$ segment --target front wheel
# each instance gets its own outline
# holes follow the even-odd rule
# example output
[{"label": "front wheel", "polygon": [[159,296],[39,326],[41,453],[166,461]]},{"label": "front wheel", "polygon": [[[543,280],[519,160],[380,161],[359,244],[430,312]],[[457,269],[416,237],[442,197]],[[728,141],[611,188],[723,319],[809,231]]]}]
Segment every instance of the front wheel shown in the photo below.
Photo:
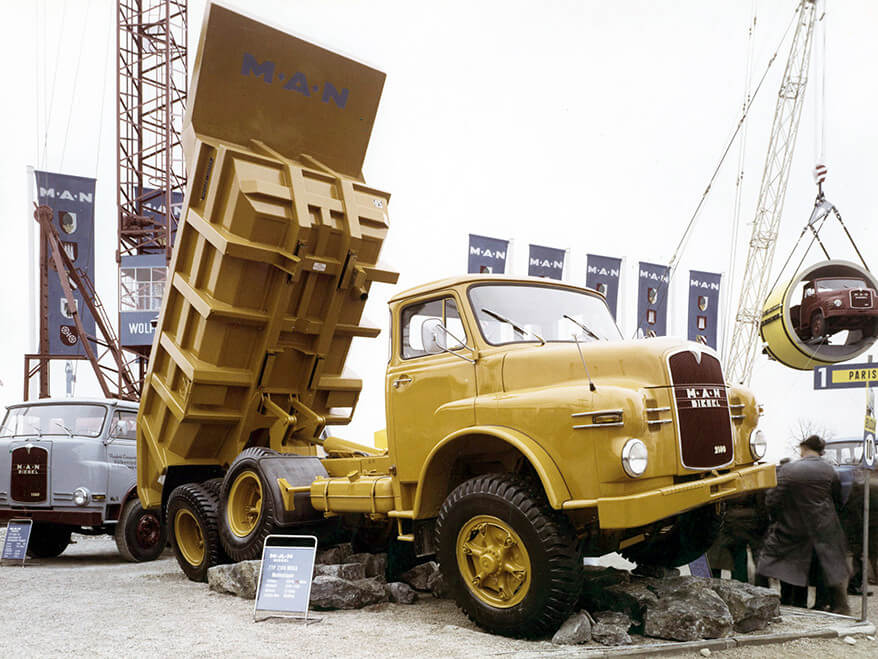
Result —
[{"label": "front wheel", "polygon": [[489,632],[518,637],[536,637],[555,631],[570,614],[580,593],[583,574],[574,532],[567,518],[550,507],[538,485],[511,474],[486,474],[465,482],[452,491],[441,507],[436,525],[439,561],[446,582],[459,607],[477,624]]},{"label": "front wheel", "polygon": [[118,551],[127,560],[133,562],[141,562],[152,561],[159,557],[167,543],[167,532],[158,512],[143,509],[139,500],[135,496],[126,503],[115,528],[114,536]]},{"label": "front wheel", "polygon": [[825,317],[822,311],[818,309],[812,315],[810,326],[812,338],[822,338],[827,332],[826,322]]},{"label": "front wheel", "polygon": [[33,524],[28,545],[27,554],[33,558],[54,558],[64,552],[71,542],[71,528],[52,524],[38,522]]}]

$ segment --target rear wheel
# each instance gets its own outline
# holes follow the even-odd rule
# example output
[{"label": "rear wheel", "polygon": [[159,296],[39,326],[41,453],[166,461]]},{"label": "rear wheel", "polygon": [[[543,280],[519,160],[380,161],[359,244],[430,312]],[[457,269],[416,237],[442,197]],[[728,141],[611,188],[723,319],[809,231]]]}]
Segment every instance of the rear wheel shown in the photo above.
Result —
[{"label": "rear wheel", "polygon": [[198,484],[191,483],[177,487],[171,494],[168,503],[166,518],[174,552],[180,567],[190,580],[206,582],[209,568],[223,562],[224,555],[221,548],[217,528],[217,499],[208,489]]},{"label": "rear wheel", "polygon": [[27,554],[34,558],[51,558],[59,556],[70,544],[72,530],[68,527],[37,522],[33,524],[28,544]]},{"label": "rear wheel", "polygon": [[725,508],[723,504],[705,506],[682,514],[673,521],[659,528],[644,541],[621,550],[622,557],[638,564],[665,567],[676,567],[688,564],[706,553],[716,539],[722,527]]},{"label": "rear wheel", "polygon": [[439,562],[447,585],[458,605],[473,621],[490,632],[519,637],[535,637],[555,631],[570,614],[580,593],[583,572],[574,532],[567,517],[550,508],[538,486],[511,474],[486,474],[465,482],[452,491],[441,507],[436,526]]},{"label": "rear wheel", "polygon": [[230,467],[223,481],[220,497],[221,504],[220,533],[223,546],[230,557],[236,561],[257,559],[261,556],[265,538],[276,531],[278,527],[275,515],[274,501],[259,467],[258,458],[272,452],[260,447],[247,448],[235,460]]},{"label": "rear wheel", "polygon": [[160,556],[167,543],[167,532],[157,512],[143,509],[139,500],[135,497],[127,502],[116,525],[114,536],[118,551],[127,560],[133,562],[142,562],[154,560]]}]

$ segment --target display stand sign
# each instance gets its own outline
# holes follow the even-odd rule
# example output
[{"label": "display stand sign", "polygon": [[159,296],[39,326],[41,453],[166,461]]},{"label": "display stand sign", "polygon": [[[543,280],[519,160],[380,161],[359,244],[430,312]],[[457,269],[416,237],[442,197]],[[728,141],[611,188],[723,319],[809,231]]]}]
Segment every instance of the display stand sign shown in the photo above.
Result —
[{"label": "display stand sign", "polygon": [[22,566],[24,565],[27,557],[27,550],[33,522],[29,519],[13,519],[8,522],[6,534],[1,557],[3,561],[21,561]]},{"label": "display stand sign", "polygon": [[310,621],[319,621],[319,618],[309,618],[308,613],[312,580],[318,540],[313,536],[279,535],[269,535],[265,541],[263,552],[253,617],[257,621],[272,617],[284,617]]}]

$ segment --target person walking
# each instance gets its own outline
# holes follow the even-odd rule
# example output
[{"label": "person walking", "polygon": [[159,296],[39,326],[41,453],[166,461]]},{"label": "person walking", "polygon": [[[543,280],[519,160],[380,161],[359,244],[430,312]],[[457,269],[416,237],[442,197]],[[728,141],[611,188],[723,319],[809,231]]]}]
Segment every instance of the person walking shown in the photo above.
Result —
[{"label": "person walking", "polygon": [[848,577],[847,548],[838,513],[842,506],[840,481],[834,468],[822,459],[825,443],[818,435],[811,435],[800,444],[801,459],[784,465],[779,471],[777,487],[767,493],[766,502],[772,521],[759,558],[757,572],[766,577],[774,577],[781,581],[782,603],[805,608],[807,604],[807,585],[825,584],[828,591],[831,611],[849,615],[846,589]]}]

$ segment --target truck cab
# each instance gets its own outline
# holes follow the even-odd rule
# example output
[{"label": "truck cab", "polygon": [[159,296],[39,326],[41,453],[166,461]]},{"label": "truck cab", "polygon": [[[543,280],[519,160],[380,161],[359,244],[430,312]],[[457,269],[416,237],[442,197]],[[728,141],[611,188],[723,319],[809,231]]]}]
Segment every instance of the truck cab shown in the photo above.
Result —
[{"label": "truck cab", "polygon": [[16,518],[32,519],[34,523],[29,546],[30,555],[37,557],[52,557],[61,554],[71,542],[71,534],[115,534],[121,553],[130,560],[150,560],[163,550],[166,537],[156,516],[143,513],[136,496],[136,404],[113,399],[44,399],[19,403],[8,407],[0,431],[0,523]]}]

